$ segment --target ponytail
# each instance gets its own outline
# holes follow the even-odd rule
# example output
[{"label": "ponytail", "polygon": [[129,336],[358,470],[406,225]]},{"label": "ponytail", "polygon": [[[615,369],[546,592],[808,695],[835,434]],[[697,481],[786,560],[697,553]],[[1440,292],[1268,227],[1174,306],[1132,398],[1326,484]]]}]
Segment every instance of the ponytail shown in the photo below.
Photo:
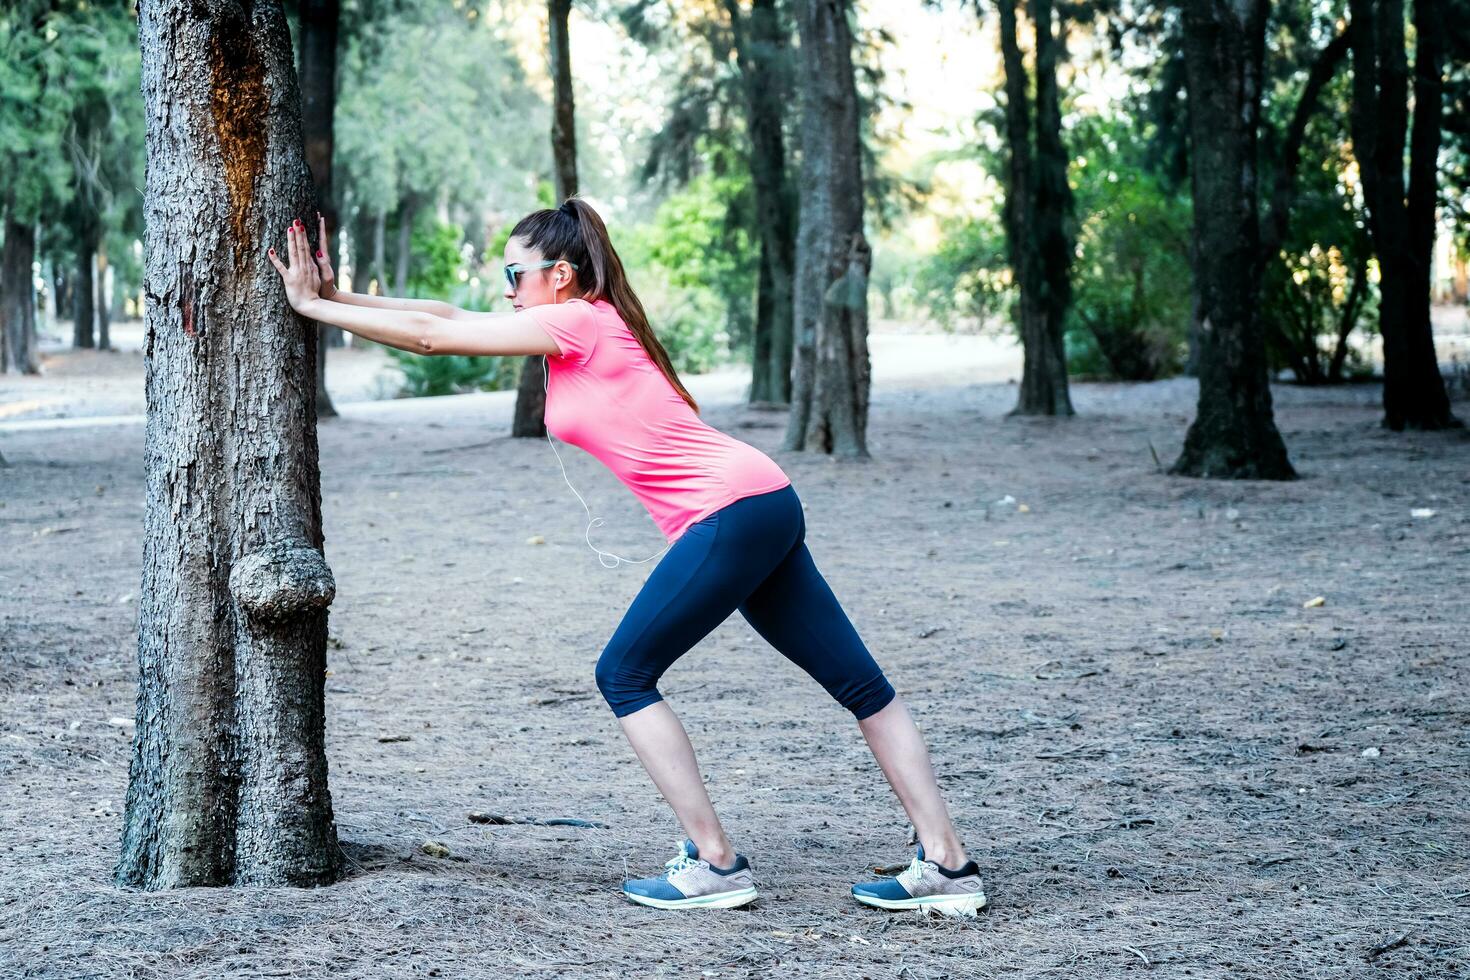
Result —
[{"label": "ponytail", "polygon": [[547,259],[565,259],[577,266],[576,276],[581,298],[589,302],[604,299],[612,304],[652,360],[695,413],[700,411],[696,401],[680,381],[664,348],[652,330],[643,307],[628,281],[622,263],[613,246],[602,218],[587,202],[577,197],[568,197],[558,208],[538,210],[521,219],[512,229],[511,236],[520,239]]}]

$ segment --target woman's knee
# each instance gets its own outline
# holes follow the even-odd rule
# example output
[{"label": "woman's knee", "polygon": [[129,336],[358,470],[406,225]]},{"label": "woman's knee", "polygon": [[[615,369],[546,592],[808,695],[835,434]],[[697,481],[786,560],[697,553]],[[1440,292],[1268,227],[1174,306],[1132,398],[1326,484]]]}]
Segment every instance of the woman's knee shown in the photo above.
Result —
[{"label": "woman's knee", "polygon": [[615,715],[620,717],[629,714],[661,699],[653,681],[638,671],[628,668],[625,657],[609,648],[600,656],[595,669],[595,679],[599,690]]}]

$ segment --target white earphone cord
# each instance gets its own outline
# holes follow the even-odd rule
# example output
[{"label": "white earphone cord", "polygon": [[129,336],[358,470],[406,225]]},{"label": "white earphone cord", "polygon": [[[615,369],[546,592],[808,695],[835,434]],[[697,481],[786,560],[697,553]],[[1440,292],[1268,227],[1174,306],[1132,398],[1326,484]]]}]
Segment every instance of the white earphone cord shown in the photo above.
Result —
[{"label": "white earphone cord", "polygon": [[[564,463],[560,458],[548,429],[547,438],[558,460],[565,482],[582,503],[589,519],[585,534],[588,545],[598,555],[599,563],[606,568],[616,568],[620,562],[635,564],[649,561],[659,556],[672,545],[672,540],[663,549],[648,558],[637,560],[626,559],[609,552],[603,552],[590,542],[590,531],[593,526],[605,523],[603,518],[593,518],[584,498],[575,488],[567,477]],[[549,397],[549,363],[543,355],[543,366],[546,378],[544,390]],[[610,566],[604,560],[603,555],[611,556],[614,560]]]}]

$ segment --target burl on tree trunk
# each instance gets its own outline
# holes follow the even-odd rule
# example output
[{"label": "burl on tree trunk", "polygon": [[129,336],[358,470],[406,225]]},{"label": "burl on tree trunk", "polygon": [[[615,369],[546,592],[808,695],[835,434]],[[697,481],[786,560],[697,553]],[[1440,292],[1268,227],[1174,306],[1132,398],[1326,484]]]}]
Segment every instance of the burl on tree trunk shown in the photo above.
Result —
[{"label": "burl on tree trunk", "polygon": [[327,614],[335,589],[322,550],[315,388],[316,329],[290,310],[264,248],[281,242],[290,219],[308,217],[314,194],[303,153],[300,107],[286,23],[278,0],[142,0],[139,27],[147,121],[145,537],[139,623],[139,684],[133,752],[116,877],[120,884],[146,888],[243,883],[317,885],[335,880],[341,866],[328,786],[323,737]]}]

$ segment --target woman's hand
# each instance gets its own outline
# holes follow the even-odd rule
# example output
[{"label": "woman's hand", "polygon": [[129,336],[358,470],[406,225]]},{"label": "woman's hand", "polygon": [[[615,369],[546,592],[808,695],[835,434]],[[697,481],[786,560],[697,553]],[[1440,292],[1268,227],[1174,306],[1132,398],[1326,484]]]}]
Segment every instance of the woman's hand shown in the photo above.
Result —
[{"label": "woman's hand", "polygon": [[315,251],[314,257],[320,278],[319,295],[321,299],[331,299],[337,291],[337,287],[331,262],[328,252],[330,245],[324,216],[318,211],[319,228],[318,233],[318,247]]},{"label": "woman's hand", "polygon": [[287,230],[287,254],[289,264],[283,264],[272,247],[268,252],[268,257],[283,278],[288,300],[292,308],[301,313],[305,305],[319,298],[321,280],[317,265],[313,258],[304,225],[296,219]]}]

